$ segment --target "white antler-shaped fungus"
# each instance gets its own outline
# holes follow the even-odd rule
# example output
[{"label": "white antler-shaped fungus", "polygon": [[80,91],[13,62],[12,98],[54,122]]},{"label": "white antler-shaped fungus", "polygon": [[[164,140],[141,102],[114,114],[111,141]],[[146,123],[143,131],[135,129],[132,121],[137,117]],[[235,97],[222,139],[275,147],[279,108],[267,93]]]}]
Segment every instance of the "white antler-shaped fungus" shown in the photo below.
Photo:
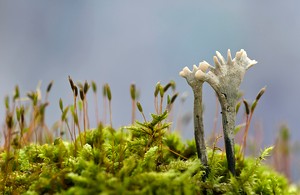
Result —
[{"label": "white antler-shaped fungus", "polygon": [[221,54],[217,51],[215,56],[213,58],[215,65],[215,67],[210,66],[207,62],[202,62],[202,64],[206,64],[207,67],[210,67],[210,71],[206,73],[200,69],[195,73],[195,77],[202,83],[204,81],[208,82],[215,91],[218,97],[222,110],[222,120],[224,136],[226,153],[228,163],[228,167],[231,173],[235,176],[235,167],[234,144],[234,138],[233,131],[235,127],[235,123],[236,113],[235,108],[238,98],[238,94],[240,85],[242,81],[246,71],[252,66],[257,63],[255,60],[252,60],[247,57],[247,54],[243,49],[236,53],[235,59],[232,59],[230,50],[228,50],[227,57],[227,62]]}]

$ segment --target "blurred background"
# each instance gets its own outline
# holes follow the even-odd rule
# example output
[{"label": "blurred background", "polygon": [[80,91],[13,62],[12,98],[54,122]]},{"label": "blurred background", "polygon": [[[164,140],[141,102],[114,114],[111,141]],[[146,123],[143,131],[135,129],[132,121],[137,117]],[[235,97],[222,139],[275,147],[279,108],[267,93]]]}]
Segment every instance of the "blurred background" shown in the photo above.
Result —
[{"label": "blurred background", "polygon": [[[178,100],[175,114],[174,127],[179,116],[189,116],[192,111],[192,91],[184,79],[178,76],[179,71],[185,66],[191,67],[204,59],[213,65],[212,57],[217,49],[226,56],[227,49],[231,48],[233,57],[239,49],[245,49],[249,57],[259,62],[247,72],[241,87],[244,94],[244,98],[252,102],[261,88],[267,85],[267,90],[261,99],[254,115],[250,130],[249,144],[253,139],[262,147],[275,144],[281,125],[285,124],[289,129],[291,158],[292,180],[297,183],[300,178],[299,142],[300,138],[299,119],[300,102],[299,104],[300,62],[300,22],[299,1],[262,1],[258,0],[248,1],[210,1],[194,0],[186,2],[177,0],[127,1],[107,1],[51,0],[41,1],[37,0],[21,1],[12,0],[8,1],[0,1],[0,98],[4,100],[5,95],[13,95],[15,85],[19,85],[23,97],[29,90],[35,90],[38,82],[42,81],[41,89],[44,92],[49,82],[54,79],[54,84],[49,97],[50,105],[46,112],[48,126],[60,119],[59,98],[63,99],[66,104],[72,102],[72,93],[68,80],[68,74],[76,81],[94,80],[98,84],[99,92],[104,83],[109,83],[112,91],[112,110],[114,127],[131,124],[131,102],[128,87],[134,82],[140,92],[140,99],[147,117],[154,112],[153,95],[155,84],[159,81],[166,85],[171,79],[177,83],[177,91],[181,94],[187,91],[188,95],[183,107]],[[215,116],[216,99],[213,91],[205,84],[204,91],[205,113],[205,124],[207,137],[213,127]],[[184,138],[191,139],[193,135],[192,121],[187,125],[183,126],[181,131]],[[0,104],[0,119],[4,121],[5,104]],[[96,126],[95,118],[91,117],[91,126]],[[91,116],[94,112],[93,105],[89,105]],[[237,123],[244,122],[240,119]]]}]

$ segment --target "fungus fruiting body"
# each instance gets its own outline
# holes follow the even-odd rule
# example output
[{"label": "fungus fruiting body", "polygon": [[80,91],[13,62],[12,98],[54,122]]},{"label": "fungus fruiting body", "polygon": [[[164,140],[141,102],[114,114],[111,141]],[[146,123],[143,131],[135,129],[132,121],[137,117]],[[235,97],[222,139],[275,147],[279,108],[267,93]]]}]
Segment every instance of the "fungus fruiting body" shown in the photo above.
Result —
[{"label": "fungus fruiting body", "polygon": [[[234,136],[233,131],[235,127],[236,110],[235,108],[237,103],[238,97],[239,87],[242,81],[246,71],[252,66],[257,63],[255,60],[252,60],[247,57],[247,53],[243,49],[236,53],[235,59],[232,59],[230,50],[228,50],[227,56],[227,60],[217,51],[215,56],[213,58],[216,67],[211,66],[205,61],[201,62],[198,67],[194,66],[192,73],[186,66],[179,74],[184,77],[193,89],[195,95],[200,94],[202,99],[202,92],[201,92],[203,83],[206,82],[214,89],[218,97],[221,106],[222,112],[222,120],[224,137],[226,154],[228,163],[228,168],[231,173],[235,176],[235,166],[234,143]],[[194,117],[198,118],[197,115],[202,114],[202,109],[194,105]],[[195,121],[195,132],[197,132],[197,127]],[[204,140],[203,136],[202,138],[198,140]],[[194,81],[196,77],[198,81]],[[204,136],[204,132],[200,135]],[[210,70],[206,72],[208,68]],[[195,101],[197,98],[195,96]],[[204,141],[201,143],[204,144]],[[195,138],[196,140],[199,138]]]},{"label": "fungus fruiting body", "polygon": [[200,70],[205,72],[206,71],[208,67],[207,66],[203,64],[199,64],[199,66],[194,65],[192,71],[187,67],[186,67],[180,72],[180,76],[184,77],[189,85],[190,85],[193,91],[194,95],[194,131],[195,139],[197,150],[198,157],[203,165],[206,166],[208,165],[207,155],[204,136],[203,114],[202,103],[202,91],[203,81],[199,81],[195,76],[196,72]]}]

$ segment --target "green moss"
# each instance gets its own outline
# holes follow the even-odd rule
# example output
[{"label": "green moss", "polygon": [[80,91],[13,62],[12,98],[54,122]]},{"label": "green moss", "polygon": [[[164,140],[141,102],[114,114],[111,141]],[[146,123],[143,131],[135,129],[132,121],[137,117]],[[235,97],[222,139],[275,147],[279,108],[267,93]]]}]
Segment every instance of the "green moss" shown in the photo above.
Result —
[{"label": "green moss", "polygon": [[[56,134],[58,138],[45,137],[41,128],[44,124],[39,118],[44,118],[44,112],[35,113],[35,110],[44,103],[34,101],[32,106],[35,116],[27,127],[25,117],[20,111],[16,121],[10,121],[11,132],[18,132],[17,122],[22,130],[20,134],[16,133],[11,135],[13,142],[8,142],[4,148],[0,150],[0,191],[4,194],[25,194],[29,195],[44,194],[297,194],[297,188],[289,185],[287,179],[263,163],[264,159],[270,154],[272,147],[263,150],[257,158],[243,158],[236,156],[236,168],[237,176],[233,177],[228,170],[227,165],[226,154],[216,147],[208,150],[208,168],[201,165],[196,153],[196,145],[194,140],[183,141],[177,133],[170,133],[170,124],[167,117],[170,111],[170,107],[164,111],[152,115],[150,121],[138,122],[133,125],[117,129],[99,124],[97,128],[80,130],[79,119],[74,105],[70,106],[71,113],[69,113],[73,119],[74,124],[68,125],[68,109],[64,108],[61,100],[60,105],[63,114],[62,121],[68,130]],[[77,87],[73,84],[72,89],[76,100]],[[163,106],[158,104],[157,109]],[[239,145],[235,149],[239,151]],[[63,134],[68,131],[69,135]],[[36,129],[31,127],[35,125]]]},{"label": "green moss", "polygon": [[[237,170],[238,174],[235,178],[229,174],[227,170],[226,157],[221,151],[208,150],[210,172],[206,180],[201,180],[206,171],[201,165],[195,154],[195,144],[191,142],[183,143],[177,134],[164,134],[162,144],[165,149],[161,149],[158,135],[149,145],[148,138],[148,134],[137,134],[141,125],[129,127],[134,130],[135,137],[130,131],[125,133],[124,129],[116,131],[108,128],[100,127],[96,129],[87,131],[87,143],[80,147],[74,156],[74,143],[67,142],[57,139],[51,144],[38,145],[32,144],[15,151],[14,157],[8,164],[14,164],[13,169],[7,174],[6,183],[1,183],[4,194],[13,194],[13,192],[28,194],[101,194],[201,194],[205,193],[210,194],[290,194],[287,179],[261,163],[273,148],[267,148],[257,159],[249,158],[237,161]],[[6,155],[1,153],[1,167],[4,167]],[[3,182],[5,175],[2,171],[1,179]],[[148,143],[148,150],[144,152]]]}]

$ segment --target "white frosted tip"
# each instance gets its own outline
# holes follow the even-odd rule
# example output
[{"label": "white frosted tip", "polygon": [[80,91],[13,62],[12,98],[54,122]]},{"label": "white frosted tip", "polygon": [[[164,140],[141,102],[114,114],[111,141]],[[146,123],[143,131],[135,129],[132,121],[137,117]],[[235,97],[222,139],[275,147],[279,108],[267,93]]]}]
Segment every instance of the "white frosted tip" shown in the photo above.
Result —
[{"label": "white frosted tip", "polygon": [[199,64],[199,69],[204,72],[208,71],[206,70],[211,66],[205,61],[201,62]]},{"label": "white frosted tip", "polygon": [[191,72],[188,67],[184,67],[183,69],[179,74],[180,76],[185,77],[190,73],[191,73]]},{"label": "white frosted tip", "polygon": [[202,70],[198,70],[195,74],[195,76],[197,79],[201,79],[200,80],[205,78],[206,76],[206,75]]}]

